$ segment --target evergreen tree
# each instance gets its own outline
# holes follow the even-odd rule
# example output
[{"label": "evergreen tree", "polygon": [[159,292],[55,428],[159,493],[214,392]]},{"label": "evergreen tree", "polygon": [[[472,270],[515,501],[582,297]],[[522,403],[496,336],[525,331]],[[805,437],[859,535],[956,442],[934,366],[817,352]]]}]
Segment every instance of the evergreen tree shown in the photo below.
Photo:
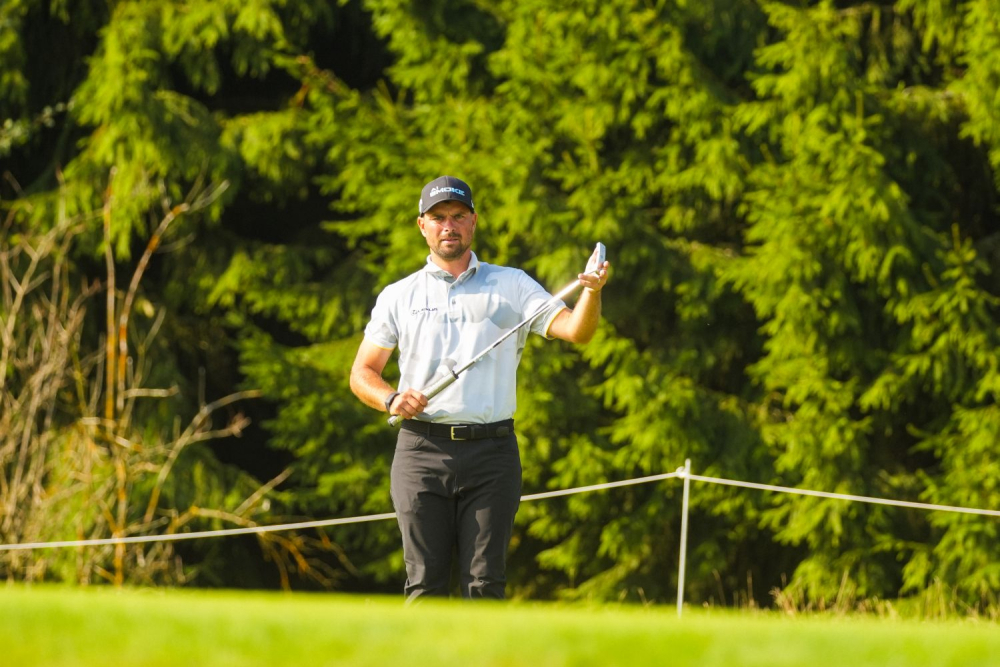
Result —
[{"label": "evergreen tree", "polygon": [[[192,403],[200,382],[212,394],[259,388],[269,454],[233,455],[248,469],[294,468],[283,486],[288,510],[316,517],[386,512],[393,432],[348,392],[348,370],[377,292],[421,265],[427,253],[415,224],[418,188],[438,174],[453,173],[473,184],[481,217],[475,249],[485,261],[520,266],[554,290],[577,273],[597,239],[607,244],[614,269],[597,338],[584,349],[532,340],[521,362],[517,420],[528,492],[672,471],[689,457],[699,473],[834,491],[996,508],[998,352],[1000,132],[995,101],[1000,80],[999,34],[992,0],[897,0],[892,3],[753,0],[682,2],[479,0],[304,2],[161,2],[76,3],[73,22],[61,3],[10,0],[0,10],[0,152],[13,176],[0,186],[7,214],[39,227],[113,203],[109,229],[118,266],[129,267],[152,233],[150,213],[212,183],[228,186],[171,231],[168,259],[143,283],[144,296],[163,308],[171,363],[159,369]],[[729,602],[764,597],[790,575],[785,595],[804,604],[826,605],[844,592],[883,597],[943,591],[971,605],[996,604],[996,525],[978,518],[696,485],[688,598]],[[523,505],[512,551],[512,586],[516,595],[666,600],[675,594],[680,485],[664,483]],[[394,591],[402,572],[396,528],[389,523],[336,528],[338,586]],[[79,262],[102,267],[101,234],[91,234]],[[77,58],[43,58],[54,36]]]}]

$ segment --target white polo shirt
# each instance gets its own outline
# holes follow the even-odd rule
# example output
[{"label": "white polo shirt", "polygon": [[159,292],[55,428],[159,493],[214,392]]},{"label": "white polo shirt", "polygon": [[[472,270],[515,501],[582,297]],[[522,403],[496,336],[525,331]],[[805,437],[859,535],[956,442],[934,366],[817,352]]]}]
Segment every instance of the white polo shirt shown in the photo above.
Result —
[{"label": "white polo shirt", "polygon": [[[399,348],[400,392],[410,388],[423,389],[473,359],[551,298],[551,294],[522,270],[480,262],[473,252],[469,268],[457,278],[435,265],[429,256],[423,269],[385,288],[378,298],[365,331],[367,341],[385,349]],[[566,304],[560,301],[543,310],[533,321],[506,340],[430,401],[426,411],[418,416],[419,420],[446,423],[488,423],[513,417],[516,407],[516,371],[529,331],[547,337],[550,324]]]}]

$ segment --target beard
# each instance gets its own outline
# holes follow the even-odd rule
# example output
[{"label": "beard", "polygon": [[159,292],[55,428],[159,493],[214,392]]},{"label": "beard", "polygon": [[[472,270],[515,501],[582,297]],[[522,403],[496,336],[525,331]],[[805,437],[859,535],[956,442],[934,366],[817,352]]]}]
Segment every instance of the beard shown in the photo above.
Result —
[{"label": "beard", "polygon": [[[436,243],[431,246],[431,251],[440,258],[449,261],[455,260],[460,258],[468,251],[471,246],[471,238],[469,243],[463,242],[462,238],[458,236],[449,237],[438,239]],[[445,241],[453,241],[453,243],[445,243]]]}]

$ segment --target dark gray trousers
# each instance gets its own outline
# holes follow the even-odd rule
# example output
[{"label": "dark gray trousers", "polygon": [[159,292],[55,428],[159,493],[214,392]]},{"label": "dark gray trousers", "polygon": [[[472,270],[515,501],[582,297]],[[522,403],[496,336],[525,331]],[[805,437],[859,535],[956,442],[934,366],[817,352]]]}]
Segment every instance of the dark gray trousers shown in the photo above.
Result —
[{"label": "dark gray trousers", "polygon": [[401,533],[407,579],[404,592],[408,600],[427,595],[448,596],[453,554],[457,554],[460,587],[463,598],[504,598],[506,557],[521,492],[521,466],[516,436],[460,441],[425,436],[402,429],[399,433],[391,470],[391,494]]}]

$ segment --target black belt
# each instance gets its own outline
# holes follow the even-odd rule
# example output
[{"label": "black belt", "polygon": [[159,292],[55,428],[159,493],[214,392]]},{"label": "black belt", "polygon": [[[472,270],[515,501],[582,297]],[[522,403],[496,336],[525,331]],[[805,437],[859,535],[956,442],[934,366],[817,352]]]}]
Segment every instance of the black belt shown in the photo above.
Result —
[{"label": "black belt", "polygon": [[407,419],[402,422],[401,428],[429,437],[445,438],[456,441],[461,440],[472,440],[499,437],[505,437],[513,433],[513,419],[509,419],[485,424],[455,424],[433,423]]}]

